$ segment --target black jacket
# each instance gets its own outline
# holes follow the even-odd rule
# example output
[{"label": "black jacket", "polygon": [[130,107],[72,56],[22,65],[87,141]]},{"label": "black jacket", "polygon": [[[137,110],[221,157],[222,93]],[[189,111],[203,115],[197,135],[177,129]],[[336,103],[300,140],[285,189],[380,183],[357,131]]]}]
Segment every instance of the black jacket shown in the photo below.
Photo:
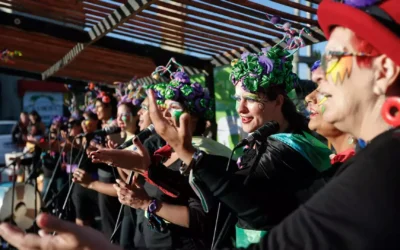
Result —
[{"label": "black jacket", "polygon": [[384,133],[375,138],[369,145],[343,164],[335,176],[327,185],[268,234],[261,243],[250,247],[247,249],[271,249],[278,250],[283,249],[287,250],[302,249],[312,250],[331,249],[345,250],[350,249],[354,250],[377,249],[398,249],[400,245],[400,201],[399,197],[400,183],[399,155],[400,149],[400,129],[397,128]]},{"label": "black jacket", "polygon": [[[234,161],[230,162],[230,173],[225,172],[228,159],[224,157],[212,155],[205,155],[194,169],[194,176],[201,182],[205,184],[206,191],[226,205],[239,219],[239,226],[246,229],[269,230],[281,221],[301,204],[307,200],[319,189],[323,186],[325,182],[315,167],[300,153],[281,141],[269,137],[265,142],[266,149],[263,153],[254,173],[251,174],[248,184],[244,187],[243,183],[255,158],[255,150],[248,150],[242,162],[243,168],[239,169]],[[178,173],[161,166],[152,166],[149,171],[149,177],[158,184],[177,193],[186,192],[181,187],[188,181]],[[329,162],[328,154],[325,159]]]}]

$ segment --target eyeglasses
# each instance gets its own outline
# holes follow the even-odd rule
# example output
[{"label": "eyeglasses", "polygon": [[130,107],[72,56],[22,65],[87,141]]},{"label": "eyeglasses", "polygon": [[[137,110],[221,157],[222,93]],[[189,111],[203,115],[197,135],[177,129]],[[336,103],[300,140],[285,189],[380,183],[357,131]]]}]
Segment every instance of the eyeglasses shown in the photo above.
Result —
[{"label": "eyeglasses", "polygon": [[150,110],[149,109],[149,107],[147,105],[143,104],[142,103],[140,107],[142,107],[140,108],[146,111]]},{"label": "eyeglasses", "polygon": [[340,61],[342,57],[349,57],[347,56],[356,57],[374,57],[378,55],[372,55],[365,53],[355,53],[340,51],[330,51],[328,52],[323,54],[321,58],[321,67],[323,71],[327,74],[331,72],[337,66]]}]

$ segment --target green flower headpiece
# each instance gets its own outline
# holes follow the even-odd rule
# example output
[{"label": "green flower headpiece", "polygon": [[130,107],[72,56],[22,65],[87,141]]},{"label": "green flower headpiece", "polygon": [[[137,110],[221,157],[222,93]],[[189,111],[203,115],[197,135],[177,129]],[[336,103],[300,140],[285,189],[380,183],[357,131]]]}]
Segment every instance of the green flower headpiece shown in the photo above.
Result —
[{"label": "green flower headpiece", "polygon": [[231,63],[232,67],[232,71],[230,75],[230,79],[235,86],[239,83],[247,91],[254,93],[263,92],[268,88],[274,86],[284,86],[286,92],[289,93],[297,85],[299,80],[297,75],[292,72],[293,65],[292,64],[293,56],[286,50],[278,46],[273,47],[263,48],[261,53],[255,54],[246,52],[242,54],[241,59],[234,59]]},{"label": "green flower headpiece", "polygon": [[[212,107],[213,103],[207,88],[203,88],[198,82],[191,83],[189,77],[180,64],[179,64],[172,58],[166,66],[161,66],[157,67],[155,72],[151,75],[159,77],[168,72],[171,79],[169,83],[161,83],[149,85],[145,88],[149,89],[153,89],[157,98],[157,104],[162,105],[164,104],[166,100],[173,100],[181,103],[190,114],[199,116],[209,120],[213,118],[214,114]],[[175,73],[171,71],[172,63],[179,67]]]}]

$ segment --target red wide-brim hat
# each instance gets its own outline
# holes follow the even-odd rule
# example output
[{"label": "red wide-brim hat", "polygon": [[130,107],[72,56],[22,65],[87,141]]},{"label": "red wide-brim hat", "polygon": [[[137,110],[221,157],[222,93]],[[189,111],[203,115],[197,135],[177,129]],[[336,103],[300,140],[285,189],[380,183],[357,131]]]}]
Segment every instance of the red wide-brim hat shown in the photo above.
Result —
[{"label": "red wide-brim hat", "polygon": [[399,26],[400,18],[400,0],[387,0],[375,5],[385,12],[392,20],[391,25],[386,25],[387,23],[380,21],[372,15],[368,13],[370,10],[359,9],[346,4],[331,0],[323,0],[318,9],[318,22],[328,40],[333,27],[340,26],[348,28],[354,32],[359,37],[363,39],[372,45],[380,52],[386,55],[393,60],[400,66],[400,30]]}]

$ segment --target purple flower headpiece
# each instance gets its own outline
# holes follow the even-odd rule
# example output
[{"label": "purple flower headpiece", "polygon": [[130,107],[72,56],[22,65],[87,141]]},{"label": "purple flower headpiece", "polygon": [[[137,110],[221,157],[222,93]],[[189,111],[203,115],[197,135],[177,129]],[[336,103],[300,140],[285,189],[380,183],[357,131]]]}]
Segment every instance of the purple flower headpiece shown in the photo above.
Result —
[{"label": "purple flower headpiece", "polygon": [[89,104],[89,105],[85,107],[84,112],[91,113],[96,113],[95,105],[93,104]]},{"label": "purple flower headpiece", "polygon": [[378,3],[385,1],[383,0],[334,0],[337,2],[343,3],[350,6],[357,8],[363,8],[374,5]]},{"label": "purple flower headpiece", "polygon": [[318,68],[320,67],[321,63],[321,62],[322,61],[319,60],[315,61],[311,68],[311,72],[313,72]]},{"label": "purple flower headpiece", "polygon": [[88,111],[95,113],[95,105],[96,99],[101,93],[100,89],[95,83],[91,82],[89,82],[85,89],[86,89],[87,92],[85,93],[84,100],[84,104],[79,106],[79,109],[83,112],[90,112]]},{"label": "purple flower headpiece", "polygon": [[63,124],[67,122],[68,122],[68,118],[63,116],[57,116],[59,115],[55,116],[54,116],[52,120],[52,124]]},{"label": "purple flower headpiece", "polygon": [[80,120],[82,117],[79,112],[80,111],[76,111],[71,114],[71,118],[73,118],[75,120]]},{"label": "purple flower headpiece", "polygon": [[[71,91],[71,95],[72,95],[71,99],[66,101],[66,105],[68,106],[68,110],[70,111],[71,115],[74,119],[78,119],[80,116],[80,110],[78,106],[76,97],[74,92]],[[71,87],[69,86],[67,86],[70,91],[71,89]]]},{"label": "purple flower headpiece", "polygon": [[116,89],[116,94],[119,99],[118,106],[124,104],[131,103],[135,106],[140,106],[142,102],[145,98],[145,92],[143,87],[136,81],[136,77],[135,76],[132,80],[126,83],[117,82],[113,83],[119,85]]}]

